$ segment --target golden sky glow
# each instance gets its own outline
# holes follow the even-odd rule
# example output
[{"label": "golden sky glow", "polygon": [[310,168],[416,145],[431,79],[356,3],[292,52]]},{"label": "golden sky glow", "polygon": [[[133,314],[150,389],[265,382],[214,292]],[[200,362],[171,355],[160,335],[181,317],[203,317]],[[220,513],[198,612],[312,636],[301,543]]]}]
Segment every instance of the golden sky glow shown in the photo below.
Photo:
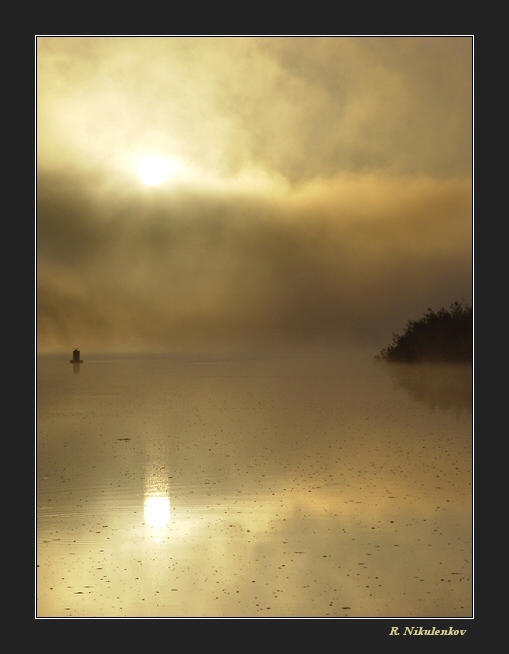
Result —
[{"label": "golden sky glow", "polygon": [[[70,351],[78,344],[82,351],[137,350],[172,351],[180,349],[321,342],[347,343],[353,339],[378,351],[412,318],[461,298],[472,301],[472,36],[427,37],[179,37],[37,37],[36,41],[37,91],[37,317],[39,351]],[[165,169],[142,169],[146,157],[160,157]]]}]

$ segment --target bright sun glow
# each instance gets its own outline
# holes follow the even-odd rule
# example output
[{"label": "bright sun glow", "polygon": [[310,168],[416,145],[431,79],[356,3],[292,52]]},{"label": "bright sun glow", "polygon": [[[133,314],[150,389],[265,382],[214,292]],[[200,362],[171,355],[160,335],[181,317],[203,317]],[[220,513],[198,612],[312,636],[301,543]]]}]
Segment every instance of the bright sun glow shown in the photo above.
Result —
[{"label": "bright sun glow", "polygon": [[144,514],[146,522],[151,526],[157,528],[161,528],[167,526],[170,521],[170,502],[168,497],[164,496],[152,496],[145,499]]},{"label": "bright sun glow", "polygon": [[164,157],[157,155],[150,155],[141,159],[138,165],[137,170],[139,177],[143,183],[149,186],[156,186],[161,184],[170,178],[173,179],[181,177],[185,171],[185,167],[183,161],[176,157]]}]

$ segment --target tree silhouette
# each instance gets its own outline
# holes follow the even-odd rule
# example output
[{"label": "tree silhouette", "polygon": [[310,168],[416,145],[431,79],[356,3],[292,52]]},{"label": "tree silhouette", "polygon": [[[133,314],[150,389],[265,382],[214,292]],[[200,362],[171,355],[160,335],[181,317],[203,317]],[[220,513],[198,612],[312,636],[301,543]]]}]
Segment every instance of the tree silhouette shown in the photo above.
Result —
[{"label": "tree silhouette", "polygon": [[449,310],[443,308],[436,312],[429,308],[420,320],[416,321],[409,320],[403,335],[393,334],[393,341],[391,345],[382,350],[376,359],[392,362],[473,362],[473,312],[471,306],[455,301],[450,306]]}]

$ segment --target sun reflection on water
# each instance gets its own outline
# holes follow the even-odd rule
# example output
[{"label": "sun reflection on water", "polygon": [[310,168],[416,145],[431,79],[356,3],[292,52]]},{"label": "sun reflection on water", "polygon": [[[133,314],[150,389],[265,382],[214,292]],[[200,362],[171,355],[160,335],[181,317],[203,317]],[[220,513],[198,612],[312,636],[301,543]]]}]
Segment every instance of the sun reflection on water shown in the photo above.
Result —
[{"label": "sun reflection on water", "polygon": [[171,517],[170,502],[169,497],[165,496],[146,496],[144,504],[144,515],[146,523],[152,527],[158,529],[166,527],[169,525]]},{"label": "sun reflection on water", "polygon": [[151,458],[151,462],[146,466],[145,477],[144,508],[144,519],[145,525],[150,531],[150,537],[157,542],[163,542],[170,526],[171,520],[170,488],[168,470],[164,467],[160,467],[159,462],[157,466]]}]

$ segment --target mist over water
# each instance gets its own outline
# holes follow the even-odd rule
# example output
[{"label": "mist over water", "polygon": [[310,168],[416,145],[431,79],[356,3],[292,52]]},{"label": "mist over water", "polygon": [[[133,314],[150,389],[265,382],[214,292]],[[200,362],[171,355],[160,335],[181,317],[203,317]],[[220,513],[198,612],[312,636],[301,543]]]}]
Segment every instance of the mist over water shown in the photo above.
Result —
[{"label": "mist over water", "polygon": [[38,617],[472,617],[472,398],[470,366],[397,366],[373,363],[371,353],[363,351],[285,351],[260,355],[86,356],[79,366],[69,365],[69,356],[40,357],[37,362],[37,608]]}]

